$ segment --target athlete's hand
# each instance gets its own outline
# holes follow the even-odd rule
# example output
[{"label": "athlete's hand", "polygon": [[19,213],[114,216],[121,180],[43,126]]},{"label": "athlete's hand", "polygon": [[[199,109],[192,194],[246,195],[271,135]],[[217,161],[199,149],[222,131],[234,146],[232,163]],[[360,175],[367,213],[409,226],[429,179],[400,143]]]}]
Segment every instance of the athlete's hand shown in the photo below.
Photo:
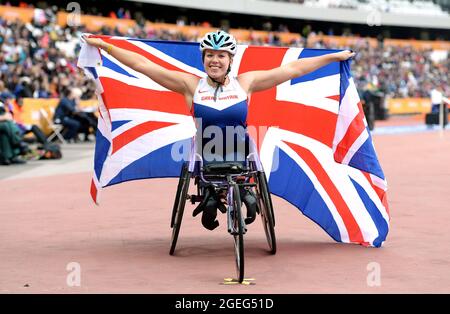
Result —
[{"label": "athlete's hand", "polygon": [[86,43],[90,45],[98,48],[102,48],[104,47],[106,43],[101,39],[99,38],[95,38],[87,37],[86,35],[82,35],[81,37]]},{"label": "athlete's hand", "polygon": [[346,50],[339,52],[335,53],[336,61],[344,61],[354,57],[357,54],[354,51],[350,50]]}]

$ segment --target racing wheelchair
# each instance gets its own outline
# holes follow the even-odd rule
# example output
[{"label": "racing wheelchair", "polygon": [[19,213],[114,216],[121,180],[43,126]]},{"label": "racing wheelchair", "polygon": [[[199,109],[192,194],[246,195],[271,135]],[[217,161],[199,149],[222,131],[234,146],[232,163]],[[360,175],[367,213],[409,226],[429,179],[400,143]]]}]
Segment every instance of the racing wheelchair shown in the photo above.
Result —
[{"label": "racing wheelchair", "polygon": [[[272,254],[276,253],[275,221],[271,197],[268,188],[267,180],[260,164],[247,158],[245,163],[233,162],[228,162],[212,163],[204,165],[200,156],[200,161],[193,164],[189,162],[185,162],[182,167],[175,198],[171,219],[172,236],[171,240],[170,255],[174,254],[179,234],[186,202],[189,200],[192,204],[203,201],[208,190],[212,188],[217,192],[225,193],[226,199],[227,230],[233,237],[234,244],[237,279],[241,284],[244,279],[244,235],[247,231],[246,225],[241,211],[242,203],[240,193],[240,189],[251,189],[257,200],[257,212],[261,217],[270,252]],[[193,179],[197,193],[192,195],[188,194],[189,186],[192,178]]]}]

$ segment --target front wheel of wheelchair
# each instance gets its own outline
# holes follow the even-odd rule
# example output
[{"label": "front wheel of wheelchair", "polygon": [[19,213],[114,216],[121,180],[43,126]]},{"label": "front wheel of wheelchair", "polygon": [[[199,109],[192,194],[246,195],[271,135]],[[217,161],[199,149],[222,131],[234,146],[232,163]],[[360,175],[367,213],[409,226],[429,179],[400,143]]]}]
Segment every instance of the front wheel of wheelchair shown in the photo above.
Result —
[{"label": "front wheel of wheelchair", "polygon": [[232,232],[234,240],[235,254],[236,268],[238,283],[242,283],[244,279],[244,247],[243,236],[244,230],[242,217],[241,210],[241,202],[239,189],[239,185],[233,185],[233,207],[232,216],[233,232]]},{"label": "front wheel of wheelchair", "polygon": [[187,197],[189,187],[190,179],[190,174],[188,171],[188,166],[185,162],[182,167],[181,174],[179,180],[173,208],[171,221],[172,235],[171,240],[170,255],[173,255],[175,250],[180,229]]},{"label": "front wheel of wheelchair", "polygon": [[260,208],[260,212],[266,237],[269,247],[269,252],[272,254],[276,254],[276,240],[274,226],[275,226],[275,222],[273,209],[271,197],[268,189],[268,185],[266,177],[264,172],[258,172],[257,176],[258,190],[258,197]]}]

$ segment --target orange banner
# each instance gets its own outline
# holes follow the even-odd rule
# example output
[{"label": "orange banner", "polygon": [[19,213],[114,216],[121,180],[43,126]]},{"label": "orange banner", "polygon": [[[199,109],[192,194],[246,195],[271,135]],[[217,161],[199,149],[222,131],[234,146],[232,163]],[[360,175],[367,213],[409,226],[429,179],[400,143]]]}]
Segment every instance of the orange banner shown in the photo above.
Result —
[{"label": "orange banner", "polygon": [[[180,32],[185,35],[191,37],[193,36],[199,38],[203,37],[207,32],[216,31],[218,28],[210,27],[194,26],[188,25],[182,26],[173,24],[163,23],[154,23],[148,21],[145,25],[147,29],[162,30],[167,30],[175,32]],[[269,36],[269,32],[264,31],[260,31],[237,29],[230,29],[229,32],[239,41],[249,42],[253,38],[257,39],[259,38],[266,42]],[[281,41],[285,43],[289,43],[293,40],[298,40],[301,36],[298,34],[292,33],[272,32],[279,37]]]},{"label": "orange banner", "polygon": [[319,41],[322,41],[327,44],[335,46],[344,47],[349,47],[357,45],[358,43],[368,41],[371,48],[372,47],[376,47],[378,41],[374,38],[366,37],[359,37],[355,36],[349,37],[338,36],[318,35],[313,35],[308,38],[308,42],[313,43],[315,43]]},{"label": "orange banner", "polygon": [[[403,47],[410,46],[418,50],[428,49],[441,50],[450,50],[450,41],[426,41],[410,39],[384,39],[384,46],[390,46]],[[356,36],[346,37],[338,36],[316,35],[317,36],[312,36],[308,39],[312,44],[320,40],[328,44],[344,47],[348,47],[357,45],[360,41],[368,41],[371,48],[372,47],[376,47],[378,43],[377,39],[369,37],[360,37]]]},{"label": "orange banner", "polygon": [[395,46],[399,47],[410,46],[418,50],[428,49],[439,50],[450,50],[450,42],[446,41],[427,41],[417,40],[409,39],[411,40],[391,39],[387,39],[384,41],[385,45]]},{"label": "orange banner", "polygon": [[393,98],[387,100],[387,105],[389,114],[403,114],[424,113],[429,113],[431,110],[431,100],[428,98]]},{"label": "orange banner", "polygon": [[23,22],[26,23],[31,22],[33,19],[34,13],[34,9],[32,8],[22,8],[10,6],[6,6],[0,5],[0,16],[4,19],[8,21],[14,21],[18,19]]},{"label": "orange banner", "polygon": [[[40,111],[41,109],[45,110],[48,114],[50,119],[52,120],[55,109],[59,102],[59,98],[44,99],[28,98],[24,98],[21,116],[24,124],[32,125],[33,124],[38,125],[46,134],[50,132],[50,129]],[[80,101],[79,106],[83,110],[97,112],[98,100],[96,99],[91,100],[84,100]]]},{"label": "orange banner", "polygon": [[[89,31],[98,31],[104,26],[109,27],[113,29],[117,27],[121,33],[126,33],[129,28],[135,27],[136,23],[134,20],[128,19],[117,19],[98,16],[88,15],[79,15],[79,23],[86,26]],[[68,13],[60,11],[57,15],[57,24],[63,27],[69,24],[69,20],[73,22],[77,20],[74,18],[73,13]]]}]

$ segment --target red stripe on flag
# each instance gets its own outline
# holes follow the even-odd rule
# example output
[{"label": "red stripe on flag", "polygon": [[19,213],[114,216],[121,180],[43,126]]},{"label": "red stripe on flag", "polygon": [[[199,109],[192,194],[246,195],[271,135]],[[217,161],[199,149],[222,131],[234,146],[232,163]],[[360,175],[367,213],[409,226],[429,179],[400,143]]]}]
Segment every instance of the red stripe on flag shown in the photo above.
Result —
[{"label": "red stripe on flag", "polygon": [[390,213],[388,203],[387,197],[387,193],[385,191],[382,196],[382,203],[384,206],[388,215],[388,216],[390,220]]},{"label": "red stripe on flag", "polygon": [[178,114],[191,115],[185,100],[181,94],[169,91],[159,91],[147,89],[129,85],[117,80],[110,78],[102,77],[100,80],[104,90],[103,96],[103,100],[108,110],[113,109],[128,108],[151,110]]},{"label": "red stripe on flag", "polygon": [[120,40],[108,38],[103,38],[103,40],[116,46],[127,50],[135,52],[141,55],[155,63],[167,69],[187,73],[189,73],[198,77],[198,76],[190,72],[188,72],[175,66],[174,65],[163,60],[159,58],[145,50],[138,47],[132,43],[126,40]]},{"label": "red stripe on flag", "polygon": [[[313,107],[297,103],[276,100],[276,87],[267,90],[254,93],[251,97],[251,103],[249,107],[248,118],[248,125],[255,127],[257,132],[260,128],[265,129],[272,126],[308,136],[321,142],[332,148],[332,143],[337,119],[337,115],[331,112]],[[245,50],[241,63],[239,74],[249,71],[264,70],[272,69],[280,66],[286,52],[287,48],[250,47]],[[262,143],[261,139],[264,134],[258,134],[257,144]]]},{"label": "red stripe on flag", "polygon": [[339,102],[340,100],[340,95],[333,95],[335,96],[330,96],[326,97],[326,98],[337,101]]},{"label": "red stripe on flag", "polygon": [[364,171],[361,171],[378,196],[382,203],[385,208],[388,215],[390,218],[390,216],[387,199],[387,193],[381,188],[373,184],[370,174]]},{"label": "red stripe on flag", "polygon": [[90,193],[91,197],[94,202],[94,203],[98,204],[97,201],[97,197],[98,193],[97,188],[95,184],[94,179],[91,180]]},{"label": "red stripe on flag", "polygon": [[173,125],[176,123],[164,122],[160,122],[150,121],[138,125],[128,130],[117,136],[113,140],[113,149],[112,154],[116,153],[119,150],[124,146],[134,140],[144,135],[157,129],[163,128],[169,126]]},{"label": "red stripe on flag", "polygon": [[111,123],[112,119],[111,120],[111,115],[108,109],[106,102],[106,94],[104,91],[101,95],[103,104],[107,110],[106,110],[108,117],[109,122]]},{"label": "red stripe on flag", "polygon": [[348,151],[353,144],[365,129],[364,119],[364,115],[362,107],[361,102],[358,102],[358,108],[359,112],[350,124],[344,136],[337,146],[334,156],[336,162],[341,163],[345,157]]},{"label": "red stripe on flag", "polygon": [[315,156],[307,149],[292,143],[284,142],[298,154],[309,166],[331,199],[343,221],[348,233],[350,242],[363,244],[365,242],[361,230],[345,201],[342,197],[339,191]]}]

